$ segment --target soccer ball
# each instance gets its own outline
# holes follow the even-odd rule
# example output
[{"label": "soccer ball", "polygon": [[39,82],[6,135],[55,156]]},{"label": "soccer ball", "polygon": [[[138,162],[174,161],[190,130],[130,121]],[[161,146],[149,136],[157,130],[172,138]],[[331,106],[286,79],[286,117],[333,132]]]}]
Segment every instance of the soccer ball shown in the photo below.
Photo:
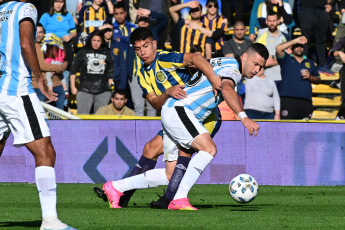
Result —
[{"label": "soccer ball", "polygon": [[236,201],[240,203],[247,203],[251,201],[257,196],[258,190],[258,185],[255,179],[251,175],[247,174],[240,174],[232,179],[229,185],[229,191],[232,198]]}]

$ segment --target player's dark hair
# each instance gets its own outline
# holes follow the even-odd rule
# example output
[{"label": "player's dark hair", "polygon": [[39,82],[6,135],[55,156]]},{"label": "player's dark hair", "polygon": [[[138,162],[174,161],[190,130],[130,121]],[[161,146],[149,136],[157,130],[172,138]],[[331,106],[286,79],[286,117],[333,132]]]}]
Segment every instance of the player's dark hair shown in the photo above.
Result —
[{"label": "player's dark hair", "polygon": [[111,95],[112,98],[115,97],[115,94],[123,95],[127,100],[127,95],[125,90],[117,88],[117,89],[112,92],[112,97]]},{"label": "player's dark hair", "polygon": [[94,49],[92,47],[92,38],[96,36],[99,36],[101,39],[102,45],[101,43],[100,49],[104,48],[109,49],[109,48],[106,43],[104,37],[104,32],[103,32],[99,30],[96,30],[92,32],[87,39],[87,41],[85,47],[86,48]]},{"label": "player's dark hair", "polygon": [[149,28],[145,27],[139,27],[132,32],[130,36],[130,41],[133,46],[136,41],[146,40],[144,39],[151,38],[153,41],[153,36],[152,32]]},{"label": "player's dark hair", "polygon": [[248,53],[253,53],[253,52],[257,53],[263,58],[266,60],[268,59],[269,55],[269,53],[265,45],[264,45],[260,43],[254,43],[252,44],[247,48],[245,52]]},{"label": "player's dark hair", "polygon": [[119,2],[114,5],[114,9],[121,9],[121,8],[125,11],[126,11],[125,6],[123,2]]},{"label": "player's dark hair", "polygon": [[[50,4],[50,8],[49,8],[48,13],[50,16],[54,16],[53,15],[55,11],[54,10],[54,4],[56,0],[51,0]],[[61,14],[64,16],[69,12],[66,10],[66,0],[62,0],[64,1],[64,4],[61,10]]]}]

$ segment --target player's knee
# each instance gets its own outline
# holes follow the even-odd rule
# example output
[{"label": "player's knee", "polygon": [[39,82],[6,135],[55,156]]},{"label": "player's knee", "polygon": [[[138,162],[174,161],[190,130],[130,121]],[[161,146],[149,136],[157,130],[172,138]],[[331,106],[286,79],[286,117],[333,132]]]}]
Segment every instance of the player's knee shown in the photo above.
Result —
[{"label": "player's knee", "polygon": [[210,155],[214,157],[217,153],[217,148],[215,144],[213,143],[209,145],[205,151],[210,154]]},{"label": "player's knee", "polygon": [[150,159],[157,160],[159,155],[161,155],[163,152],[163,148],[161,144],[151,141],[145,144],[143,152],[143,156]]}]

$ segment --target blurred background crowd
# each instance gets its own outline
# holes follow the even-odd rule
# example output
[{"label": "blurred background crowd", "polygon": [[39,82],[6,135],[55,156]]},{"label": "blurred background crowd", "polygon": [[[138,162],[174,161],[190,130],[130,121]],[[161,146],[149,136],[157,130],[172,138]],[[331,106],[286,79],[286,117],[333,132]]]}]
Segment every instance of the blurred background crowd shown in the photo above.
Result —
[{"label": "blurred background crowd", "polygon": [[[187,53],[196,51],[208,59],[220,57],[234,57],[242,55],[248,46],[254,42],[262,43],[268,48],[270,56],[263,71],[251,80],[245,79],[236,87],[249,118],[268,119],[298,119],[311,118],[314,108],[312,102],[312,84],[321,84],[321,76],[339,76],[335,81],[329,82],[331,87],[341,89],[342,69],[345,58],[343,50],[345,43],[345,1],[331,0],[205,0],[199,1],[159,0],[52,0],[43,1],[32,0],[38,11],[39,17],[37,27],[36,49],[41,69],[44,73],[49,87],[58,94],[58,101],[53,105],[66,111],[75,110],[77,114],[94,114],[152,116],[159,116],[159,112],[155,111],[142,97],[142,91],[137,80],[137,72],[142,62],[137,58],[129,39],[131,32],[138,27],[149,27],[152,31],[159,49]],[[220,107],[224,119],[231,120],[237,118],[224,103]],[[340,108],[337,114],[337,119],[344,119],[344,104],[341,99]],[[46,100],[33,80],[33,85],[41,101]],[[277,47],[290,41],[289,46],[283,46],[283,50],[277,55]],[[341,97],[345,90],[341,90]]]}]

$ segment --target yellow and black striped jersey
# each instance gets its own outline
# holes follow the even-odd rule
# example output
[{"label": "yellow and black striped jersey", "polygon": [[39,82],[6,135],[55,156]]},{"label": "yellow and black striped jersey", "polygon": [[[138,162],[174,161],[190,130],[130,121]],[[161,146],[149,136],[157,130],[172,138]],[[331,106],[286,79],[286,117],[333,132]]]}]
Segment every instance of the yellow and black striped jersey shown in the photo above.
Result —
[{"label": "yellow and black striped jersey", "polygon": [[183,64],[184,53],[173,52],[163,51],[157,51],[155,59],[149,66],[142,65],[141,68],[136,71],[138,77],[138,81],[143,91],[143,97],[152,92],[156,92],[156,95],[160,95],[164,93],[170,87],[178,84],[183,85],[190,79],[192,75],[188,68],[184,67]]},{"label": "yellow and black striped jersey", "polygon": [[[186,24],[185,23],[184,19],[180,18],[177,23],[177,25],[180,30],[180,52],[183,53],[190,53],[190,50],[193,45],[199,45],[202,49],[202,54],[204,57],[205,51],[206,35],[198,30],[195,30],[191,28],[188,28]],[[200,26],[203,26],[202,23],[199,23]]]},{"label": "yellow and black striped jersey", "polygon": [[[210,20],[211,19],[208,19],[206,15],[203,15],[201,19],[201,21],[206,29],[208,29],[214,31],[217,29],[225,30],[224,31],[224,33],[227,31],[227,21],[225,17],[218,15],[214,18]],[[217,50],[221,50],[224,45],[225,41],[225,37],[224,34],[215,42],[215,49]]]}]

